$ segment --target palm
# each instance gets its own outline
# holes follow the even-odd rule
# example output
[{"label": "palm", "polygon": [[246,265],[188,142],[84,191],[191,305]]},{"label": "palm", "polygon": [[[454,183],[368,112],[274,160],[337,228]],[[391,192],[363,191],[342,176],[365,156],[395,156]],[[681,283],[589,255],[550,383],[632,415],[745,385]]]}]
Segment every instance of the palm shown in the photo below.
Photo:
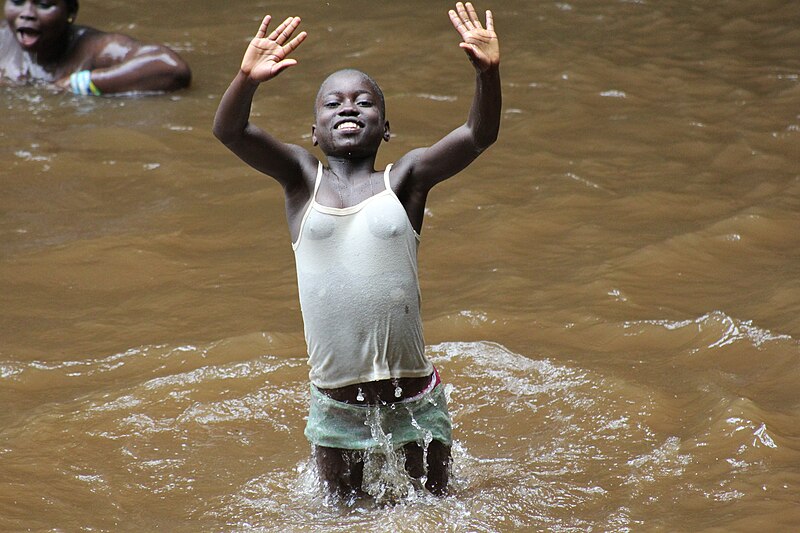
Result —
[{"label": "palm", "polygon": [[302,32],[292,39],[293,34],[300,22],[299,17],[289,17],[271,33],[267,37],[266,32],[271,18],[268,14],[264,19],[256,35],[251,41],[242,61],[241,70],[250,77],[253,81],[262,82],[274,77],[286,68],[297,64],[296,60],[289,58],[289,54],[305,39],[306,33]]},{"label": "palm", "polygon": [[278,64],[288,56],[287,52],[279,45],[273,41],[265,38],[254,38],[250,43],[243,59],[242,65],[242,69],[253,78],[265,79],[274,76],[276,72]]},{"label": "palm", "polygon": [[475,66],[483,72],[492,66],[499,64],[499,44],[497,36],[494,30],[493,19],[491,11],[486,11],[486,28],[482,25],[476,11],[471,3],[467,2],[466,5],[459,2],[456,6],[456,10],[450,10],[449,15],[452,23],[463,39],[459,46],[464,49]]}]

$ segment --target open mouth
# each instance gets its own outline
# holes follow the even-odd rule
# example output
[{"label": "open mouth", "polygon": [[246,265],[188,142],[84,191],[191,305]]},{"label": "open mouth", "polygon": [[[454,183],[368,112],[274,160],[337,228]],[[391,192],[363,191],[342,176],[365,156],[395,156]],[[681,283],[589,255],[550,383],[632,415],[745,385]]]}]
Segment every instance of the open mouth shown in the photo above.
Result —
[{"label": "open mouth", "polygon": [[355,121],[343,121],[335,126],[335,130],[348,132],[353,131],[357,131],[361,129],[362,125]]},{"label": "open mouth", "polygon": [[18,42],[24,47],[30,47],[36,44],[39,39],[41,33],[39,31],[29,28],[19,28],[16,33]]}]

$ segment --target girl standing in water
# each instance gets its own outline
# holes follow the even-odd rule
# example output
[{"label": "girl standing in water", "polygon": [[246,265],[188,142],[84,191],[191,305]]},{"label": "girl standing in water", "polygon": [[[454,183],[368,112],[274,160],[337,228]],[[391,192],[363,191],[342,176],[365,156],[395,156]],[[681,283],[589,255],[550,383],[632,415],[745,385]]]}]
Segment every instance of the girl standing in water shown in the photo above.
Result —
[{"label": "girl standing in water", "polygon": [[[436,494],[444,494],[448,483],[452,427],[439,374],[424,354],[417,263],[417,250],[427,195],[433,186],[461,171],[497,139],[501,109],[499,47],[491,12],[487,10],[485,28],[471,3],[459,3],[448,14],[462,41],[460,45],[475,68],[475,94],[466,122],[429,147],[414,149],[381,171],[374,167],[379,146],[391,138],[382,91],[372,78],[357,70],[336,71],[323,82],[316,97],[312,141],[326,155],[325,165],[303,147],[284,143],[249,121],[252,99],[258,87],[298,62],[288,56],[306,39],[306,32],[295,34],[301,19],[290,16],[268,35],[270,16],[266,16],[244,55],[239,71],[222,98],[214,121],[214,134],[243,161],[279,182],[284,189],[286,214],[295,253],[299,293],[310,363],[311,405],[305,434],[314,447],[320,476],[330,490],[343,494],[361,492],[364,452],[381,447],[380,438],[390,436],[393,447],[404,451],[407,472]],[[379,424],[380,436],[372,432]]]}]

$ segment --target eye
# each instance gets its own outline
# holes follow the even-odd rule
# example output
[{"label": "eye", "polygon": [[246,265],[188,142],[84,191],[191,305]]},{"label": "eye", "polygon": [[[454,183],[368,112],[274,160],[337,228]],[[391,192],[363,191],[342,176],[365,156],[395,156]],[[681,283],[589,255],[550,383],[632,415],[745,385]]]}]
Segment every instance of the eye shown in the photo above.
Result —
[{"label": "eye", "polygon": [[373,102],[369,100],[362,100],[357,102],[358,107],[364,107],[369,108],[374,106]]},{"label": "eye", "polygon": [[324,103],[324,107],[327,108],[334,108],[338,106],[338,102],[334,101],[329,101]]}]

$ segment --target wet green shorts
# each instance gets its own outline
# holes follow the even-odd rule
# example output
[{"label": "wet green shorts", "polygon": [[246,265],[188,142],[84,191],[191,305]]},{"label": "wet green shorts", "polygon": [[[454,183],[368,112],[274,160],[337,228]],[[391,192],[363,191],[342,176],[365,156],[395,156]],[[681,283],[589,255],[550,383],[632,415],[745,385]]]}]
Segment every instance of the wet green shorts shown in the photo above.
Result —
[{"label": "wet green shorts", "polygon": [[304,434],[312,444],[325,447],[353,450],[368,450],[390,446],[395,449],[412,442],[425,446],[433,439],[449,446],[452,441],[452,427],[443,386],[440,382],[431,390],[414,399],[389,404],[373,405],[356,405],[337,401],[322,393],[312,384],[309,416]]}]

